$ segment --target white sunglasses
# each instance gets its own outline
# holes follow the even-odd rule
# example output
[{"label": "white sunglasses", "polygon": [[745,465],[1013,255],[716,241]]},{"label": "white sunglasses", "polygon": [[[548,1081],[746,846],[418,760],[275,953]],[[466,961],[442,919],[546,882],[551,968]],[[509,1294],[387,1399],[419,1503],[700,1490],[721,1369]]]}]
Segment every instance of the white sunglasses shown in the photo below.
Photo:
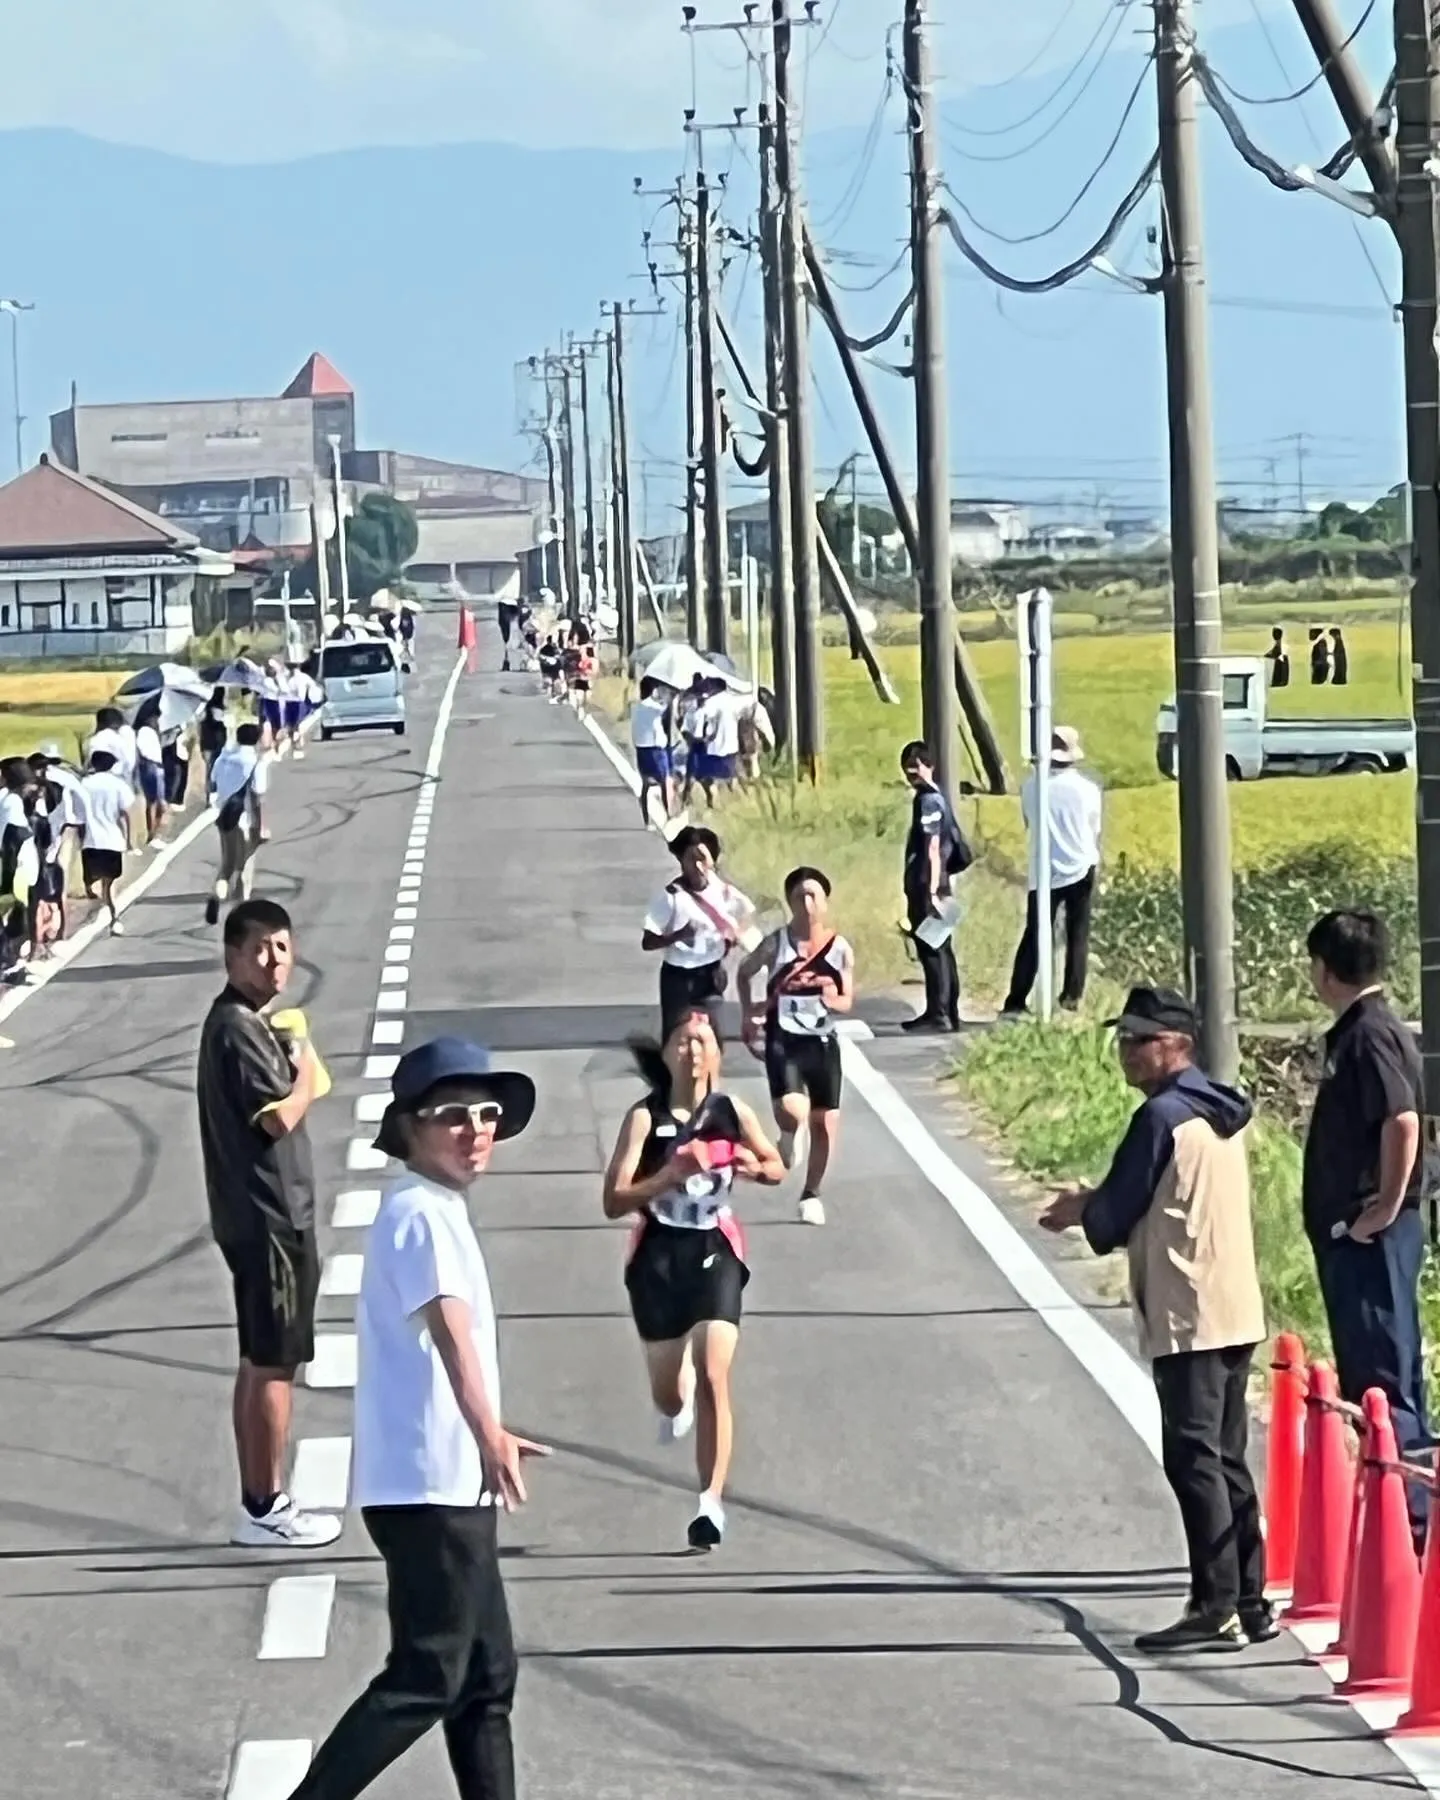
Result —
[{"label": "white sunglasses", "polygon": [[468,1125],[477,1131],[497,1125],[503,1116],[503,1108],[498,1101],[488,1100],[474,1103],[451,1102],[418,1109],[416,1117],[424,1121],[436,1123],[447,1129],[456,1130]]}]

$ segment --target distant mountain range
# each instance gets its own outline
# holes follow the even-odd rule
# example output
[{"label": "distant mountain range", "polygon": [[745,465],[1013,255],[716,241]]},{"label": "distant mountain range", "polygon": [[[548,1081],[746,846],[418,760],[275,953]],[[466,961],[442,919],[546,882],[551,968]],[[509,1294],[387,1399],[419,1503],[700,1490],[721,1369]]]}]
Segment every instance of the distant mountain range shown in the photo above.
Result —
[{"label": "distant mountain range", "polygon": [[[0,292],[38,305],[20,324],[28,452],[38,453],[74,379],[83,401],[276,392],[312,350],[322,350],[357,387],[363,443],[515,467],[535,449],[515,436],[523,358],[599,326],[602,299],[648,298],[639,233],[652,222],[658,244],[670,226],[660,201],[632,195],[674,181],[679,155],[528,151],[494,144],[360,151],[270,166],[209,165],[51,131],[0,132]],[[1224,473],[1236,492],[1293,494],[1300,462],[1310,493],[1366,496],[1395,480],[1399,464],[1398,336],[1352,236],[1363,230],[1387,280],[1394,260],[1384,234],[1311,197],[1276,194],[1209,131],[1205,197],[1211,233],[1216,410]],[[1040,299],[999,293],[954,252],[951,258],[952,463],[957,493],[1045,500],[1064,495],[1164,506],[1160,305],[1091,276],[1085,289]],[[869,284],[904,248],[903,138],[890,129],[875,139],[868,180],[852,181],[867,146],[861,131],[807,145],[813,220],[833,251],[868,253],[864,264],[837,256],[833,272],[848,285]],[[950,133],[946,153],[952,183],[983,222],[1020,240],[1054,220],[1089,169],[1067,159],[970,160],[987,142]],[[664,319],[637,319],[630,331],[635,443],[655,529],[674,497],[682,398],[672,302]],[[1124,145],[1072,220],[1034,245],[979,241],[1001,266],[1039,274],[1092,238],[1154,141],[1142,108]],[[832,360],[816,332],[819,456],[832,465],[861,441]],[[758,364],[757,275],[737,248],[725,300]],[[870,293],[842,297],[856,330],[881,324],[904,289],[903,272]],[[908,389],[880,370],[874,377],[902,455],[908,449]],[[1133,57],[1101,70],[1099,111],[1117,113],[1140,65]],[[733,169],[734,219],[743,222],[748,150],[709,144],[712,164]],[[1146,267],[1144,230],[1134,224],[1113,255],[1124,267]],[[0,321],[0,428],[9,412],[8,349]],[[904,363],[903,336],[878,355]]]}]

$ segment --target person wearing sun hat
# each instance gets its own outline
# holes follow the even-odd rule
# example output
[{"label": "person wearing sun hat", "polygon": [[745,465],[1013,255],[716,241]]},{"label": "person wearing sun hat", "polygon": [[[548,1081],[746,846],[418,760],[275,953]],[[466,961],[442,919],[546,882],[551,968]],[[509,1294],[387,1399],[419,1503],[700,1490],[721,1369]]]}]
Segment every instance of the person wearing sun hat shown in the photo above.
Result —
[{"label": "person wearing sun hat", "polygon": [[445,1036],[406,1052],[397,1065],[375,1146],[405,1166],[385,1192],[368,1236],[357,1316],[353,1498],[387,1570],[391,1649],[384,1669],[341,1718],[295,1791],[294,1800],[352,1800],[431,1727],[441,1724],[460,1795],[512,1800],[516,1790],[510,1719],[517,1665],[497,1548],[497,1515],[526,1501],[522,1461],[546,1448],[509,1433],[502,1422],[496,1318],[486,1265],[468,1210],[466,1193],[487,1167],[495,1145],[520,1135],[531,1121],[537,1096],[528,1075],[494,1068],[487,1049]]},{"label": "person wearing sun hat", "polygon": [[[1052,731],[1047,799],[1051,921],[1065,912],[1065,964],[1059,1004],[1068,1011],[1078,1009],[1087,981],[1092,904],[1099,861],[1102,824],[1101,787],[1077,768],[1085,757],[1079,730],[1062,724]],[[1026,924],[1016,954],[1002,1016],[1023,1016],[1038,970],[1039,932],[1037,893],[1039,863],[1036,843],[1031,838]],[[1021,786],[1022,815],[1028,831],[1034,825],[1037,779],[1032,771]]]}]

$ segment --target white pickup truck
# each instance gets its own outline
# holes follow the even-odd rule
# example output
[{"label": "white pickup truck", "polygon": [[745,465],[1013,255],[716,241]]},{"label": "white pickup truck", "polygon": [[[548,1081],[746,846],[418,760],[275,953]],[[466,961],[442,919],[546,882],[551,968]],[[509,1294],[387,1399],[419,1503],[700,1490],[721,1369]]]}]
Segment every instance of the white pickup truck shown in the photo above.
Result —
[{"label": "white pickup truck", "polygon": [[[1269,697],[1266,660],[1260,657],[1229,657],[1221,659],[1226,769],[1231,780],[1251,780],[1267,775],[1318,775],[1348,773],[1379,773],[1403,770],[1413,764],[1415,738],[1413,721],[1408,718],[1276,718],[1267,716]],[[1174,779],[1178,767],[1176,709],[1173,697],[1160,707],[1157,719],[1157,764],[1163,776]]]}]

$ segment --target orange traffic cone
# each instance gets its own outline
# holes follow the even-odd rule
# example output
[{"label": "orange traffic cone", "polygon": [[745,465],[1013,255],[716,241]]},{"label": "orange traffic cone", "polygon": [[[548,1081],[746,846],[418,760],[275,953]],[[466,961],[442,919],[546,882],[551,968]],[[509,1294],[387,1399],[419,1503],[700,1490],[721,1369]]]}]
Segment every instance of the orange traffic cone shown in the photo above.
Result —
[{"label": "orange traffic cone", "polygon": [[1362,1455],[1356,1459],[1346,1567],[1345,1588],[1339,1622],[1339,1633],[1334,1643],[1318,1660],[1326,1666],[1343,1663],[1349,1658],[1348,1643],[1353,1632],[1359,1568],[1359,1552],[1366,1490],[1366,1460]]},{"label": "orange traffic cone", "polygon": [[1414,1549],[1404,1477],[1396,1467],[1398,1453],[1388,1400],[1382,1391],[1372,1387],[1362,1397],[1365,1416],[1365,1495],[1355,1578],[1355,1598],[1349,1633],[1347,1679],[1336,1690],[1341,1697],[1398,1698],[1409,1694],[1416,1640],[1421,1584]]},{"label": "orange traffic cone", "polygon": [[1282,1333],[1276,1338],[1272,1370],[1272,1402],[1266,1443],[1265,1544],[1267,1587],[1272,1592],[1287,1594],[1293,1590],[1299,1521],[1304,1438],[1306,1376],[1304,1343],[1296,1334]]},{"label": "orange traffic cone", "polygon": [[1284,1615],[1286,1624],[1337,1624],[1345,1588],[1347,1539],[1353,1498],[1344,1419],[1333,1407],[1338,1395],[1335,1373],[1328,1363],[1318,1362],[1311,1367],[1306,1404],[1305,1443],[1293,1598]]},{"label": "orange traffic cone", "polygon": [[1440,1508],[1432,1492],[1413,1665],[1413,1676],[1409,1709],[1399,1720],[1394,1729],[1399,1734],[1440,1734],[1440,1522]]},{"label": "orange traffic cone", "polygon": [[462,605],[459,610],[459,631],[457,649],[472,650],[476,647],[476,635],[474,618],[469,608]]}]

